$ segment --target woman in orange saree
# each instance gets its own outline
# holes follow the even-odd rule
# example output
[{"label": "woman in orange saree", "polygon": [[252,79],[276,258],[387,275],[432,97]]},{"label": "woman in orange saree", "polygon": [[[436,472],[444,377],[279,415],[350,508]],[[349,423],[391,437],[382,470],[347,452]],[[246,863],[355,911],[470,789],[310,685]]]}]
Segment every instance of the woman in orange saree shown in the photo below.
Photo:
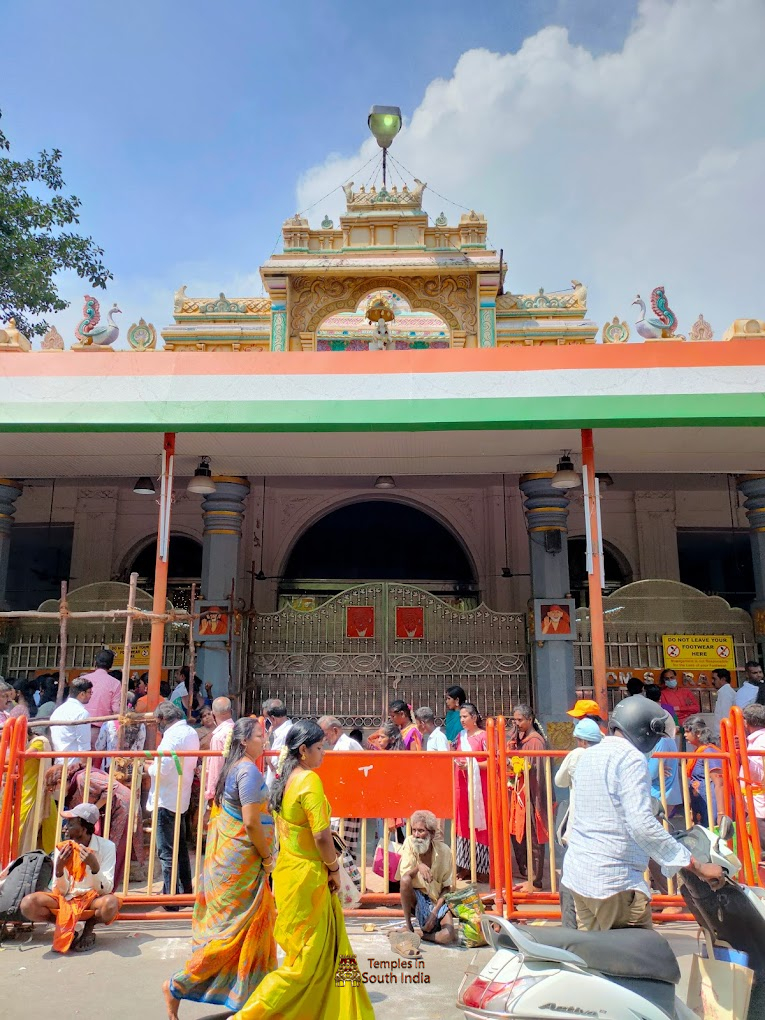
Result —
[{"label": "woman in orange saree", "polygon": [[[545,859],[545,846],[549,839],[546,817],[546,786],[544,760],[539,757],[531,759],[518,757],[519,767],[514,773],[513,784],[510,790],[510,823],[511,839],[518,869],[524,881],[516,887],[517,891],[542,890]],[[520,704],[513,709],[514,734],[508,742],[507,751],[511,756],[518,751],[533,752],[547,749],[546,740],[533,711],[528,705]],[[534,874],[528,876],[528,861],[527,824],[530,819],[531,868]]]},{"label": "woman in orange saree", "polygon": [[226,1006],[230,1011],[241,1008],[266,975],[276,968],[276,951],[273,936],[275,907],[268,880],[273,860],[271,856],[273,821],[267,810],[267,787],[256,762],[263,753],[264,739],[259,720],[247,716],[236,722],[215,793],[215,805],[208,832],[205,860],[194,910],[192,931],[194,951],[184,967],[163,985],[168,1018],[177,1018],[180,999]]}]

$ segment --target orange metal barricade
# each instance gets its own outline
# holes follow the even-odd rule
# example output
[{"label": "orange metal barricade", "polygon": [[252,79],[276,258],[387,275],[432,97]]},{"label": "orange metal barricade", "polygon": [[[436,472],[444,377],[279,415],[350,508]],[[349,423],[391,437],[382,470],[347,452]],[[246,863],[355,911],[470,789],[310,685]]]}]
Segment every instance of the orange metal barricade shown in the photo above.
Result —
[{"label": "orange metal barricade", "polygon": [[[564,758],[566,751],[523,752],[507,750],[507,724],[503,716],[487,721],[487,751],[475,752],[336,752],[327,755],[320,771],[335,817],[362,818],[362,908],[385,917],[399,904],[398,894],[390,892],[387,873],[382,890],[368,889],[365,882],[372,870],[365,851],[368,819],[409,817],[415,809],[426,808],[450,825],[452,850],[456,849],[457,781],[456,758],[487,760],[487,810],[491,887],[483,894],[489,909],[508,918],[551,919],[559,916],[555,851],[555,802],[552,781],[557,760]],[[549,788],[545,806],[550,843],[550,889],[513,892],[514,881],[519,880],[510,835],[509,770],[512,756],[531,762],[543,758]],[[86,791],[93,775],[93,759],[105,759],[103,768],[109,777],[109,791],[106,802],[105,835],[114,810],[115,758],[120,757],[134,762],[125,785],[130,789],[126,862],[123,873],[115,876],[115,890],[123,896],[123,917],[150,919],[139,908],[171,903],[184,909],[175,917],[184,918],[195,899],[191,894],[165,896],[154,892],[157,809],[143,818],[149,822],[148,874],[142,888],[129,881],[131,833],[136,817],[140,827],[141,765],[157,760],[157,752],[87,752],[74,756],[85,764],[84,781]],[[748,884],[761,884],[757,866],[761,849],[754,819],[754,794],[741,713],[737,710],[722,724],[721,752],[658,754],[660,758],[680,760],[685,776],[689,759],[723,761],[723,809],[734,818],[743,870],[742,879]],[[36,833],[41,819],[42,778],[46,767],[62,753],[26,751],[27,730],[25,717],[9,718],[0,737],[0,762],[4,763],[3,797],[0,806],[0,867],[6,866],[18,853],[22,821],[20,807],[25,762],[40,762],[36,802],[29,816]],[[196,827],[187,844],[194,857],[192,872],[195,888],[199,877],[204,833],[202,803]],[[679,895],[654,896],[655,910],[683,905]],[[473,822],[470,877],[476,877],[475,818],[471,799],[470,817]],[[218,752],[180,752],[175,760],[193,755],[203,762],[202,785],[207,760]],[[711,804],[710,767],[705,765],[706,793]],[[180,819],[174,831],[174,858],[177,854]],[[61,801],[65,786],[63,778],[58,795]],[[672,921],[686,916],[672,913]]]}]

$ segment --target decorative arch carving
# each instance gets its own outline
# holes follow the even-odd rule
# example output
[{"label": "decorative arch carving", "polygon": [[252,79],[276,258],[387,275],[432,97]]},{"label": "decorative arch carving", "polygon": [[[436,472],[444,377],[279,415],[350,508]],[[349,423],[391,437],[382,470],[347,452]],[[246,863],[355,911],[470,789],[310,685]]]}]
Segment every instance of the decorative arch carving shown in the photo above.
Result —
[{"label": "decorative arch carving", "polygon": [[451,329],[473,334],[477,333],[477,307],[476,284],[474,277],[465,272],[450,275],[409,277],[404,278],[378,277],[313,278],[296,276],[290,278],[289,330],[291,335],[316,331],[323,320],[333,314],[343,311],[354,311],[365,294],[382,289],[393,290],[402,294],[414,310],[429,311],[441,317]]}]

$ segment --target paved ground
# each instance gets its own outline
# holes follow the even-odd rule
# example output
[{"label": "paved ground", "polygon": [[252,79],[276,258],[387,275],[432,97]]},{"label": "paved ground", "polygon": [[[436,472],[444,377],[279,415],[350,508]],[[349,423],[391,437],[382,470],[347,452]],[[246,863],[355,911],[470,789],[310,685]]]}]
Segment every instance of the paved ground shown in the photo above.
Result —
[{"label": "paved ground", "polygon": [[[49,1020],[54,1017],[88,1020],[165,1020],[160,983],[184,962],[189,950],[188,924],[162,920],[150,924],[121,922],[110,929],[100,929],[96,948],[89,953],[64,957],[50,952],[50,935],[39,925],[30,944],[21,947],[14,941],[0,945],[0,1016],[14,1020]],[[430,978],[429,984],[389,984],[368,986],[378,1020],[461,1020],[462,1016],[453,1005],[461,977],[473,958],[474,950],[423,945],[423,973]],[[399,960],[390,949],[384,927],[367,934],[358,923],[350,922],[349,931],[361,970],[370,969],[369,960]],[[674,924],[663,929],[679,958],[685,984],[691,955],[696,945],[694,927]],[[182,1002],[180,1012],[181,1020],[217,1020],[229,1014],[213,1007]],[[478,950],[481,959],[488,957],[490,950]]]}]

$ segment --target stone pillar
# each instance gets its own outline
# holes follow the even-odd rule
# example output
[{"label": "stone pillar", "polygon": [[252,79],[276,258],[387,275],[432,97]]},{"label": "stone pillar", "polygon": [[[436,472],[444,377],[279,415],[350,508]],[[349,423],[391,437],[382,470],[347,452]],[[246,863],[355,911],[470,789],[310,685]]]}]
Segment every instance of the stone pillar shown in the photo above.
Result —
[{"label": "stone pillar", "polygon": [[[233,585],[236,602],[236,583],[239,572],[239,555],[245,509],[244,504],[250,490],[249,482],[243,477],[220,476],[213,478],[216,488],[215,493],[203,497],[202,504],[204,526],[201,588],[204,601],[230,600]],[[197,673],[205,682],[213,685],[214,696],[234,692],[239,678],[230,676],[230,664],[237,661],[232,615],[229,639],[232,646],[230,650],[225,639],[214,641],[207,640],[198,647],[196,666]]]},{"label": "stone pillar", "polygon": [[[529,540],[532,598],[559,599],[569,596],[570,590],[567,545],[567,521],[569,500],[565,490],[554,488],[549,484],[554,472],[523,474],[518,482],[525,499],[524,503]],[[541,642],[533,641],[531,649],[537,714],[545,724],[572,722],[566,713],[575,700],[575,682],[573,640],[556,640]]]},{"label": "stone pillar", "polygon": [[267,284],[271,301],[271,324],[270,347],[271,351],[282,352],[288,350],[287,307],[287,277],[270,277]]},{"label": "stone pillar", "polygon": [[16,508],[14,504],[23,491],[22,483],[14,480],[0,478],[0,611],[8,611],[10,607],[6,599],[6,591],[9,560],[11,529]]},{"label": "stone pillar", "polygon": [[478,274],[479,318],[479,346],[483,348],[488,347],[496,347],[496,300],[500,283],[500,272],[482,273]]},{"label": "stone pillar", "polygon": [[679,560],[677,542],[676,513],[676,501],[674,491],[635,491],[634,496],[639,556],[640,561],[639,576],[641,580],[657,579],[680,580]]},{"label": "stone pillar", "polygon": [[755,630],[755,637],[759,647],[761,661],[765,661],[765,474],[739,476],[738,487],[746,498],[745,505],[749,524],[755,586],[755,601],[751,607]]}]

